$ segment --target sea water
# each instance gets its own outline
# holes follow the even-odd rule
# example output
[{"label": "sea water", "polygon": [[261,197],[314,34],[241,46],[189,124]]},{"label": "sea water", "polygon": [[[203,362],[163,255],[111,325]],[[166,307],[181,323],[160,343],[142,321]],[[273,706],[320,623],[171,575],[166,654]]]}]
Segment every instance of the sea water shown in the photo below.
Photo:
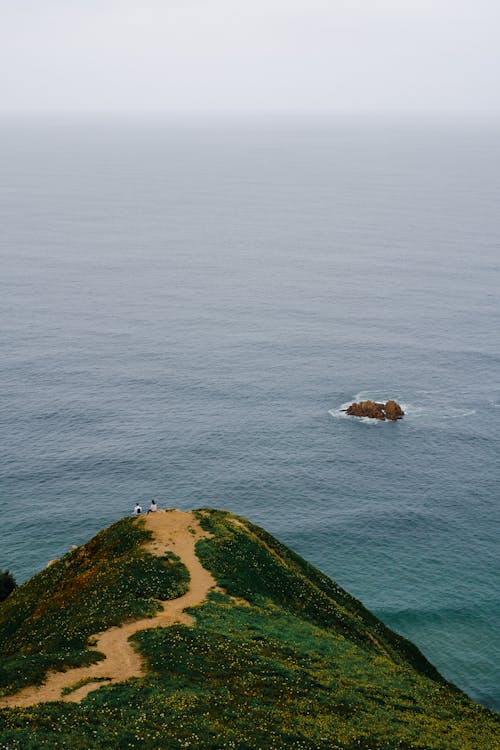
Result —
[{"label": "sea water", "polygon": [[[226,508],[259,523],[344,586],[390,626],[413,640],[446,677],[483,704],[500,709],[499,577],[500,381],[499,343],[500,131],[494,123],[270,119],[88,118],[5,119],[0,127],[1,381],[1,529],[0,568],[9,567],[20,582],[101,529],[155,496],[161,506]],[[381,423],[347,417],[339,410],[354,399],[398,399],[407,413],[400,423]]]}]

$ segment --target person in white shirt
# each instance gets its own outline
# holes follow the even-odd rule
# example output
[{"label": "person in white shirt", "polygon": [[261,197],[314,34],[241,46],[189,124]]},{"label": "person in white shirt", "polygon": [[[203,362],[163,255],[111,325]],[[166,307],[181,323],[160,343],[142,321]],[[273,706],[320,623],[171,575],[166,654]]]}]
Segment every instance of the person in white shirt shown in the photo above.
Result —
[{"label": "person in white shirt", "polygon": [[133,513],[133,515],[138,515],[142,513],[142,508],[139,503],[136,503]]},{"label": "person in white shirt", "polygon": [[152,499],[151,502],[150,507],[148,512],[156,512],[158,509],[157,503],[155,499]]}]

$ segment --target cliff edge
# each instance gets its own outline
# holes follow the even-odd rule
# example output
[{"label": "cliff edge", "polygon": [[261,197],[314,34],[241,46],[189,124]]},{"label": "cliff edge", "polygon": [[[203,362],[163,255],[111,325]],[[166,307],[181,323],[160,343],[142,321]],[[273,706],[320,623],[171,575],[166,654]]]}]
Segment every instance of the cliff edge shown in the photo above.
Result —
[{"label": "cliff edge", "polygon": [[203,509],[191,512],[161,511],[141,518],[121,520],[26,582],[0,605],[0,746],[10,748],[260,748],[381,749],[491,750],[498,745],[499,717],[471,700],[442,677],[413,644],[392,631],[338,585],[263,530],[243,518],[222,511]]}]

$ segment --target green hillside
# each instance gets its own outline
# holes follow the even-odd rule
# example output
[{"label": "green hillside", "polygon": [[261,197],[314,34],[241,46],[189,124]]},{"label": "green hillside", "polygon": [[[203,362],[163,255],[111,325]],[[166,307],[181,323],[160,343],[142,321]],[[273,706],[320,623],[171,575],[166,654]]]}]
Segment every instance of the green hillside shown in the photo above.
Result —
[{"label": "green hillside", "polygon": [[87,640],[90,635],[132,618],[152,616],[160,609],[155,599],[167,599],[177,597],[187,589],[189,576],[184,566],[171,555],[161,558],[146,554],[140,546],[152,536],[131,518],[126,518],[100,533],[86,544],[58,560],[16,590],[0,607],[0,696],[11,693],[24,685],[40,683],[49,668],[60,669],[93,663],[101,657],[97,652],[86,649]]},{"label": "green hillside", "polygon": [[[0,749],[33,750],[40,748],[272,748],[369,750],[495,750],[499,745],[499,716],[476,704],[442,678],[413,645],[391,631],[345,591],[260,528],[222,511],[204,510],[195,514],[204,530],[213,535],[196,543],[196,551],[204,567],[211,571],[220,588],[211,592],[207,601],[191,610],[195,623],[140,631],[132,639],[148,665],[145,676],[94,690],[80,703],[43,703],[25,708],[0,709]],[[49,667],[60,669],[98,659],[100,654],[85,648],[88,636],[124,620],[152,615],[159,609],[154,600],[177,597],[190,585],[188,572],[180,560],[172,555],[152,557],[141,548],[149,534],[142,520],[124,519],[18,588],[0,607],[0,688],[5,696],[26,684],[40,682]]]}]

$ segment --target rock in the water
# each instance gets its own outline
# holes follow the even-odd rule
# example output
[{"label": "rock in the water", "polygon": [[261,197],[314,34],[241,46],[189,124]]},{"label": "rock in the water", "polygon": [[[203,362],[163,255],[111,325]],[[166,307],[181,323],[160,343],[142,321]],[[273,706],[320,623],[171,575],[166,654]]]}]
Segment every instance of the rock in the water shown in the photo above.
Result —
[{"label": "rock in the water", "polygon": [[370,400],[367,401],[355,402],[348,407],[345,411],[349,415],[360,417],[367,417],[375,419],[385,420],[385,414],[383,409],[384,405]]},{"label": "rock in the water", "polygon": [[388,400],[385,405],[385,410],[386,418],[390,420],[394,421],[403,417],[404,413],[403,409],[401,407],[397,402],[393,400]]},{"label": "rock in the water", "polygon": [[360,417],[365,417],[382,420],[387,420],[395,421],[403,417],[404,412],[399,404],[393,400],[388,400],[385,404],[368,400],[367,401],[355,402],[344,410],[348,415]]}]

